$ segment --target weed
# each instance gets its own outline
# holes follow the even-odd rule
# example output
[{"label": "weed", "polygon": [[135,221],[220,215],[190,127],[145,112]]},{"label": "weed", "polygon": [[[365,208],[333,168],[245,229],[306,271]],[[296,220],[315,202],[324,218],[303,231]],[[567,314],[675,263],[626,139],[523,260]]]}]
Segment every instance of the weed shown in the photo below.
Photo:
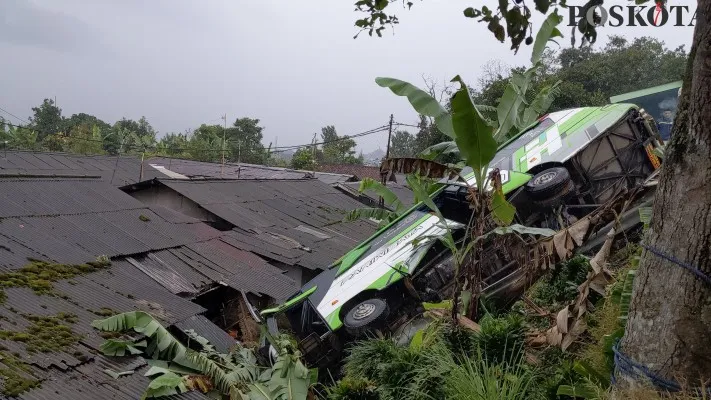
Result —
[{"label": "weed", "polygon": [[483,357],[488,361],[495,364],[518,359],[523,348],[525,336],[524,321],[520,315],[511,313],[500,317],[494,317],[490,315],[485,315],[479,322],[481,330],[477,336],[477,342]]},{"label": "weed", "polygon": [[142,214],[139,217],[140,220],[144,222],[146,222],[150,221],[150,218]]},{"label": "weed", "polygon": [[19,355],[11,354],[4,352],[0,352],[0,376],[3,381],[1,393],[6,396],[15,397],[26,391],[39,386],[40,382],[32,373],[30,368],[19,359]]},{"label": "weed", "polygon": [[354,378],[346,377],[333,386],[327,389],[327,400],[379,400],[380,397],[377,391],[377,388],[373,382],[363,378]]},{"label": "weed", "polygon": [[[96,261],[75,265],[50,263],[45,261],[30,259],[30,263],[15,272],[0,273],[0,288],[17,287],[24,287],[32,289],[35,293],[43,295],[52,294],[53,287],[52,283],[62,279],[69,279],[76,276],[96,271],[111,265],[109,261],[105,259],[98,259]],[[4,292],[0,291],[0,301],[4,301],[6,297]]]},{"label": "weed", "polygon": [[579,254],[566,262],[559,263],[554,270],[540,280],[530,289],[528,293],[531,298],[536,304],[548,306],[553,310],[558,310],[560,305],[574,300],[577,296],[577,287],[586,280],[587,274],[590,268],[589,259]]},{"label": "weed", "polygon": [[77,344],[81,337],[73,333],[72,329],[62,323],[76,323],[78,319],[75,314],[59,313],[55,316],[44,316],[26,315],[25,317],[32,322],[25,332],[17,332],[4,330],[0,332],[0,339],[9,340],[25,343],[27,351],[32,353],[37,352],[50,352],[61,351],[72,345]]},{"label": "weed", "polygon": [[101,309],[97,311],[93,311],[93,313],[99,316],[102,316],[107,317],[112,316],[118,314],[118,312],[110,308],[104,307],[101,308]]},{"label": "weed", "polygon": [[100,332],[99,331],[99,336],[100,336],[104,339],[116,339],[122,337],[122,334],[118,332],[104,331]]}]

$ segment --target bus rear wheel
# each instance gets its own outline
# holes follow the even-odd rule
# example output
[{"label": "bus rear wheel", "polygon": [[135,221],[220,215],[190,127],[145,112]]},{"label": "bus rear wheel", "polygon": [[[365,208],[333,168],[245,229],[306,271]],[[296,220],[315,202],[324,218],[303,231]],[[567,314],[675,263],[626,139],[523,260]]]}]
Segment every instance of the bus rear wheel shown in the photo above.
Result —
[{"label": "bus rear wheel", "polygon": [[349,333],[354,336],[362,336],[368,332],[378,329],[382,327],[389,313],[389,307],[385,300],[378,298],[371,298],[362,301],[350,309],[346,314],[344,320],[344,326]]}]

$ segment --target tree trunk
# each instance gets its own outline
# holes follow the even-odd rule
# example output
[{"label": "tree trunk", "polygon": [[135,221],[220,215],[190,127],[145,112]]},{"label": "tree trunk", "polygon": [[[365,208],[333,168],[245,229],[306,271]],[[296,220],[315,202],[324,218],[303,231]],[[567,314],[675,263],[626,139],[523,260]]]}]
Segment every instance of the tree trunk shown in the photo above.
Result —
[{"label": "tree trunk", "polygon": [[[659,186],[656,193],[651,229],[645,239],[647,245],[698,268],[705,274],[711,276],[711,0],[699,0],[694,37],[671,142],[661,173]],[[711,287],[688,270],[644,250],[634,287],[629,318],[620,350],[631,359],[645,366],[663,378],[681,380],[690,386],[698,386],[701,379],[711,378]]]}]

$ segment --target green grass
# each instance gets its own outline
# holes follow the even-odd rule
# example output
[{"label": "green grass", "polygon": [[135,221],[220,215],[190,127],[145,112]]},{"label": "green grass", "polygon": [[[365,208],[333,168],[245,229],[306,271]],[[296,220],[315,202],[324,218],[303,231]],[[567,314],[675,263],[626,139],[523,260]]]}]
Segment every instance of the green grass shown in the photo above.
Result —
[{"label": "green grass", "polygon": [[489,321],[482,325],[482,334],[476,334],[463,328],[457,328],[447,324],[435,324],[425,329],[421,342],[407,346],[398,346],[388,338],[374,339],[360,342],[351,348],[344,367],[345,377],[331,391],[351,385],[355,382],[368,383],[382,400],[455,399],[526,399],[533,374],[525,367],[521,360],[523,335],[521,317],[506,315],[501,317],[489,317]]}]

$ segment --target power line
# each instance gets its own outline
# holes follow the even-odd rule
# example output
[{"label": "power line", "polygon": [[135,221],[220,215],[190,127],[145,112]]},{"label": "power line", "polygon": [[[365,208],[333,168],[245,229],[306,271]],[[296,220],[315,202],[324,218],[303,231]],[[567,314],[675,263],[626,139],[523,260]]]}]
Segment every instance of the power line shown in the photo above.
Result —
[{"label": "power line", "polygon": [[395,123],[392,125],[399,126],[404,126],[418,128],[422,128],[422,126],[416,125],[407,124],[401,123]]},{"label": "power line", "polygon": [[2,108],[0,108],[0,111],[2,111],[11,116],[17,119],[18,120],[27,122],[29,124],[31,123],[28,120],[20,118],[6,110]]},{"label": "power line", "polygon": [[[271,151],[271,153],[278,153],[300,148],[320,145],[329,144],[341,141],[365,136],[380,132],[387,131],[388,126],[383,126],[355,134],[343,136],[333,140],[313,143],[289,146],[282,146],[279,150]],[[165,150],[175,152],[181,151],[196,152],[220,152],[225,150],[223,149],[202,149],[187,147],[173,147],[167,146]],[[6,125],[18,128],[41,132],[49,135],[56,134],[55,132],[44,131],[10,123],[6,123]],[[79,140],[98,143],[106,143],[106,141],[101,139],[95,139],[79,137],[63,136],[75,140]],[[158,146],[147,147],[149,146],[129,145],[123,149],[128,150],[132,149],[139,150],[156,149]],[[229,142],[234,143],[234,141],[230,141]]]},{"label": "power line", "polygon": [[369,135],[380,132],[388,131],[388,126],[385,125],[380,127],[356,134],[343,136],[333,140],[299,145],[285,146],[278,147],[274,147],[274,149],[281,149],[273,152],[281,152],[304,147],[308,147],[312,146],[319,145],[329,144],[345,140],[361,137]]}]

